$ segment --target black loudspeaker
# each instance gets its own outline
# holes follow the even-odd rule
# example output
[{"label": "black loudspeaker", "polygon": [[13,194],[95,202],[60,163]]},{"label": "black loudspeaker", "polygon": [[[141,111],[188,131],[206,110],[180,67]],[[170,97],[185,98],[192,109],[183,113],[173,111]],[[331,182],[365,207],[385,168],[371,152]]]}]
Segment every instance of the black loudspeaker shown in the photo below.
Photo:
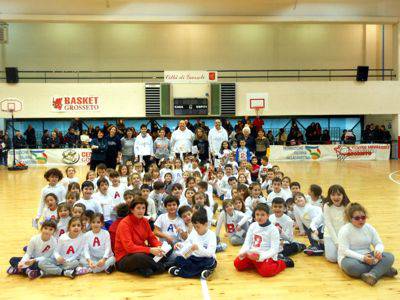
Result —
[{"label": "black loudspeaker", "polygon": [[363,82],[368,80],[369,66],[358,66],[357,69],[357,75],[356,80],[359,81]]},{"label": "black loudspeaker", "polygon": [[19,81],[18,68],[14,67],[7,67],[5,68],[6,76],[6,82],[9,83],[18,83]]}]

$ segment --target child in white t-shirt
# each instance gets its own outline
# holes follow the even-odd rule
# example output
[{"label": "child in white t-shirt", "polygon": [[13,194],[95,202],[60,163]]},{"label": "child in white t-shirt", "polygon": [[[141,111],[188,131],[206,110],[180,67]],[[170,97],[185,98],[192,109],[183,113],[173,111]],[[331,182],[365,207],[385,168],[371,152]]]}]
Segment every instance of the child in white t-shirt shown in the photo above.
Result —
[{"label": "child in white t-shirt", "polygon": [[280,178],[276,177],[272,180],[272,186],[273,190],[268,194],[267,200],[267,204],[271,207],[273,199],[278,197],[282,198],[286,201],[289,197],[290,199],[290,195],[282,190],[282,181]]},{"label": "child in white t-shirt", "polygon": [[102,214],[97,213],[92,216],[90,222],[91,230],[84,234],[85,242],[83,256],[80,261],[83,266],[77,268],[77,275],[82,275],[90,272],[97,273],[104,271],[107,274],[111,274],[115,269],[115,258],[112,252],[110,236],[109,232],[101,228],[104,226],[104,218]]},{"label": "child in white t-shirt", "polygon": [[177,215],[177,211],[179,206],[179,199],[173,196],[167,196],[164,201],[164,205],[167,212],[158,216],[154,224],[154,233],[161,241],[165,241],[172,245],[180,241],[180,232],[185,231],[185,225],[183,220]]},{"label": "child in white t-shirt", "polygon": [[201,208],[193,214],[192,221],[194,229],[184,243],[177,243],[174,248],[179,251],[179,255],[175,260],[174,266],[169,269],[169,273],[174,276],[177,276],[185,278],[190,278],[198,276],[205,280],[209,279],[217,265],[216,256],[216,238],[215,233],[208,228],[208,220],[206,211]]},{"label": "child in white t-shirt", "polygon": [[66,232],[67,232],[68,223],[71,218],[70,214],[71,214],[70,208],[71,207],[66,204],[68,203],[62,203],[58,205],[57,210],[58,216],[57,229],[54,235],[57,241],[60,236]]},{"label": "child in white t-shirt", "polygon": [[220,231],[223,225],[225,226],[226,236],[228,237],[230,242],[233,246],[242,245],[244,241],[246,233],[247,228],[247,224],[243,224],[240,230],[236,230],[238,226],[245,215],[242,211],[234,210],[234,204],[233,200],[226,200],[223,204],[223,210],[220,214],[218,220],[215,232],[218,240],[219,234],[220,236]]},{"label": "child in white t-shirt", "polygon": [[310,204],[316,206],[320,207],[322,210],[323,204],[322,193],[322,189],[319,185],[313,184],[309,186],[308,194],[309,198],[307,199]]},{"label": "child in white t-shirt", "polygon": [[[112,197],[110,193],[109,192],[109,188],[108,181],[104,178],[98,180],[97,185],[98,183],[98,192],[97,192],[93,195],[93,199],[101,206],[103,212],[105,223],[107,230],[112,223],[113,221],[112,212],[113,214],[114,205]],[[116,219],[115,217],[114,220]]]},{"label": "child in white t-shirt", "polygon": [[323,228],[323,217],[322,210],[320,207],[312,205],[306,202],[305,196],[301,193],[297,193],[294,197],[294,215],[301,235],[306,234],[308,238],[311,246],[303,251],[308,255],[323,255],[324,251],[322,242],[323,234],[322,230]]},{"label": "child in white t-shirt", "polygon": [[294,236],[293,232],[294,226],[294,222],[289,216],[284,213],[286,205],[284,198],[274,198],[272,202],[272,208],[273,214],[270,215],[269,221],[278,228],[280,235],[280,241],[281,239],[280,248],[280,255],[287,257],[292,255],[303,251],[307,247],[303,244],[299,243],[294,240]]},{"label": "child in white t-shirt", "polygon": [[123,197],[124,193],[127,188],[128,187],[120,182],[120,176],[118,172],[114,171],[113,171],[109,173],[109,177],[111,182],[111,184],[109,187],[108,192],[116,205],[115,206],[121,203],[123,203]]},{"label": "child in white t-shirt", "polygon": [[82,232],[82,223],[79,217],[74,217],[69,221],[68,228],[68,232],[62,235],[59,239],[54,253],[54,257],[45,259],[45,260],[39,262],[39,267],[42,271],[41,276],[56,275],[69,277],[73,279],[76,274],[76,269],[79,264],[79,260],[83,251],[85,241]]},{"label": "child in white t-shirt", "polygon": [[41,276],[41,272],[38,265],[41,262],[46,259],[50,259],[57,245],[57,240],[53,237],[56,229],[56,222],[49,220],[43,222],[41,226],[40,233],[36,235],[31,238],[25,254],[23,257],[12,257],[9,262],[10,262],[10,267],[6,270],[9,275],[25,274],[31,279]]},{"label": "child in white t-shirt", "polygon": [[258,203],[254,210],[255,214],[255,222],[251,224],[247,232],[245,241],[237,257],[234,262],[234,266],[238,271],[242,271],[250,269],[256,269],[259,274],[264,277],[269,277],[274,276],[283,271],[287,267],[294,267],[294,262],[287,258],[287,264],[285,261],[278,259],[280,240],[279,231],[269,220],[269,206],[263,203]]},{"label": "child in white t-shirt", "polygon": [[61,181],[61,183],[67,191],[68,186],[70,183],[75,182],[79,183],[79,180],[76,176],[75,178],[76,172],[76,171],[74,167],[72,166],[68,166],[65,170],[66,176]]}]

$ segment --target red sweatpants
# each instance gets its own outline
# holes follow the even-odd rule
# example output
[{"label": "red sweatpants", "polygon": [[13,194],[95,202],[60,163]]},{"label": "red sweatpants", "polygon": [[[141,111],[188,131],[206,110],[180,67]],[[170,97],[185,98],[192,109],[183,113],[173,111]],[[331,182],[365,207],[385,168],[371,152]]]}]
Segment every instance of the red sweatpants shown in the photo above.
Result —
[{"label": "red sweatpants", "polygon": [[271,277],[276,275],[282,271],[286,268],[286,264],[281,260],[276,261],[270,258],[262,262],[253,261],[246,257],[243,259],[239,259],[241,258],[237,257],[234,262],[234,264],[235,268],[239,271],[243,271],[247,269],[251,269],[255,268],[260,275],[264,277]]}]

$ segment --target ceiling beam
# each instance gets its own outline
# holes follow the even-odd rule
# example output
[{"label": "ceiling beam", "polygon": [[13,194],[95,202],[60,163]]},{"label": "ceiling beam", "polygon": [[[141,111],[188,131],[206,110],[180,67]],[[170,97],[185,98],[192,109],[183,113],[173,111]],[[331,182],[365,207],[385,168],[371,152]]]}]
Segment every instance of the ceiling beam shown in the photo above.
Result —
[{"label": "ceiling beam", "polygon": [[40,15],[18,14],[0,14],[0,22],[14,23],[21,22],[55,22],[78,23],[354,23],[377,24],[396,24],[400,22],[400,17],[386,17],[346,16],[131,16],[109,15]]}]

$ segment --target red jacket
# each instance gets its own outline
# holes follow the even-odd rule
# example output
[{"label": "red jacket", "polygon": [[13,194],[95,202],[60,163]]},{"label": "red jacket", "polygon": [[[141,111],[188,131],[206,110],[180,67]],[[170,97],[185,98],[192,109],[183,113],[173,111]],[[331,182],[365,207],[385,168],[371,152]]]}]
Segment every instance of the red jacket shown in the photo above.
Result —
[{"label": "red jacket", "polygon": [[115,243],[115,239],[118,226],[118,224],[124,219],[122,218],[118,218],[118,219],[114,221],[111,225],[108,230],[110,235],[111,244],[112,250],[114,253]]},{"label": "red jacket", "polygon": [[120,221],[117,229],[115,241],[115,256],[117,261],[121,260],[125,256],[128,254],[137,253],[143,253],[150,254],[150,247],[154,247],[161,246],[161,242],[157,238],[151,230],[150,226],[146,218],[137,219],[133,214],[131,214]]}]

